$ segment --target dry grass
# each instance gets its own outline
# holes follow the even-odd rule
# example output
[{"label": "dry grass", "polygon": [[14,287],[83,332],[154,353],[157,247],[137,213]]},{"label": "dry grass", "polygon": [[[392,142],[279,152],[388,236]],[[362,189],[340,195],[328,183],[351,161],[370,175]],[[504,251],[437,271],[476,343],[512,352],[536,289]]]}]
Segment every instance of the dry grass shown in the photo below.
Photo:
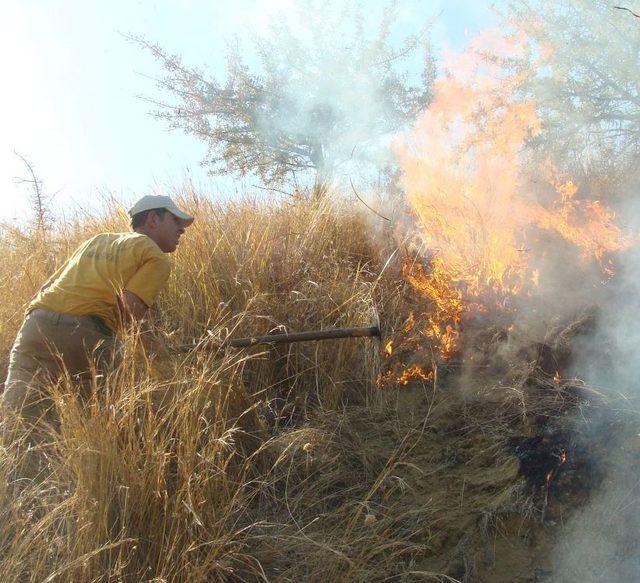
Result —
[{"label": "dry grass", "polygon": [[[391,270],[380,274],[389,251],[383,237],[374,237],[363,215],[325,201],[307,201],[291,206],[247,201],[218,205],[192,193],[183,201],[198,217],[176,255],[175,269],[155,319],[165,347],[157,354],[143,351],[135,334],[123,342],[130,356],[95,387],[89,400],[79,400],[77,387],[67,378],[51,388],[61,425],[40,454],[48,460],[46,475],[33,482],[15,479],[23,450],[5,446],[0,463],[0,571],[6,581],[99,581],[360,580],[402,576],[415,554],[425,549],[426,512],[392,508],[390,477],[407,452],[405,438],[397,435],[397,424],[386,412],[373,382],[379,370],[379,347],[373,339],[290,345],[276,350],[221,351],[208,344],[187,352],[177,347],[206,333],[217,338],[336,326],[367,326],[379,310],[388,321],[395,321],[400,301]],[[46,241],[6,227],[2,230],[0,274],[2,375],[25,305],[45,279],[80,241],[102,230],[126,230],[126,216],[114,206],[103,217],[69,221]],[[389,445],[365,443],[362,434],[392,427]]]},{"label": "dry grass", "polygon": [[[540,525],[538,502],[523,486],[509,439],[528,432],[540,414],[551,414],[573,398],[570,390],[540,372],[540,358],[524,354],[499,373],[488,365],[485,373],[439,373],[432,382],[381,392],[373,383],[382,368],[380,343],[370,338],[241,350],[218,349],[215,339],[337,326],[368,326],[377,315],[391,338],[418,299],[400,276],[400,266],[387,259],[394,253],[391,233],[375,233],[365,216],[326,200],[309,200],[290,205],[248,200],[219,204],[189,192],[182,201],[198,218],[176,252],[174,273],[154,315],[161,342],[145,343],[134,332],[123,339],[124,363],[96,385],[88,398],[78,398],[78,388],[67,378],[51,388],[61,425],[40,453],[47,458],[47,473],[34,482],[15,479],[23,449],[4,447],[0,461],[0,571],[6,581],[438,581],[507,580],[516,567],[527,573],[528,564],[511,565],[496,549]],[[112,204],[102,217],[86,217],[63,224],[48,241],[8,228],[1,229],[0,265],[2,373],[26,303],[49,274],[85,238],[100,231],[127,229],[124,212]],[[559,354],[566,350],[562,333],[550,345]],[[181,347],[194,340],[201,342],[189,351]]]}]

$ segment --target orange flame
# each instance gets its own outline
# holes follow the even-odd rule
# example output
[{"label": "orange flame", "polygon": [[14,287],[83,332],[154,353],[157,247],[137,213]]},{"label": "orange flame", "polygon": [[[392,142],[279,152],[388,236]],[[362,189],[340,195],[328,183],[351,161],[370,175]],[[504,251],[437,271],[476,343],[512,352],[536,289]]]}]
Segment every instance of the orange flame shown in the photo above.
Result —
[{"label": "orange flame", "polygon": [[466,52],[448,57],[445,74],[435,82],[433,103],[417,121],[412,131],[393,146],[402,170],[402,184],[414,215],[416,228],[409,246],[411,256],[430,255],[424,264],[406,259],[402,274],[430,303],[423,333],[436,347],[442,358],[448,359],[460,349],[460,325],[470,315],[494,306],[505,307],[505,298],[524,293],[539,285],[541,276],[534,243],[541,233],[564,240],[576,250],[576,259],[596,260],[610,278],[611,264],[605,261],[606,254],[627,248],[631,243],[616,226],[614,214],[598,201],[580,199],[580,185],[571,180],[560,178],[550,162],[537,167],[526,155],[525,143],[540,132],[541,124],[533,100],[519,98],[517,92],[524,78],[523,72],[505,75],[504,62],[522,55],[528,50],[527,39],[521,35],[504,36],[499,33],[488,33],[475,38]]},{"label": "orange flame", "polygon": [[388,371],[383,375],[381,375],[377,378],[376,383],[379,388],[384,388],[395,385],[407,386],[411,382],[416,380],[431,381],[434,379],[434,372],[430,370],[425,370],[416,364],[402,370],[397,374],[393,371]]},{"label": "orange flame", "polygon": [[418,379],[428,381],[433,380],[433,373],[430,371],[426,371],[422,370],[419,366],[415,365],[404,370],[401,375],[397,378],[396,382],[401,385],[407,385],[410,381]]},{"label": "orange flame", "polygon": [[553,476],[553,470],[551,470],[547,473],[546,478],[546,484],[548,488],[549,486]]},{"label": "orange flame", "polygon": [[565,464],[567,460],[567,454],[565,449],[562,449],[557,467],[548,471],[546,475],[546,485],[547,489],[549,488],[554,475],[558,470],[561,466]]},{"label": "orange flame", "polygon": [[433,265],[434,271],[445,271],[447,278],[465,289],[466,295],[479,296],[491,290],[509,294],[519,293],[527,282],[540,276],[531,268],[525,241],[531,227],[558,234],[591,258],[601,259],[605,253],[626,248],[628,243],[614,222],[614,215],[598,201],[576,200],[579,185],[569,180],[558,180],[551,164],[535,169],[536,176],[547,180],[545,196],[553,199],[547,207],[536,200],[526,183],[530,180],[524,167],[524,147],[527,139],[539,133],[541,124],[532,100],[518,100],[515,94],[522,77],[516,74],[503,80],[501,66],[480,56],[493,49],[497,58],[510,58],[526,50],[526,42],[520,35],[499,39],[484,35],[475,40],[467,53],[451,57],[447,74],[436,82],[434,101],[404,141],[396,144],[396,152],[403,170],[403,185],[418,222],[417,245],[434,253],[440,265]]}]

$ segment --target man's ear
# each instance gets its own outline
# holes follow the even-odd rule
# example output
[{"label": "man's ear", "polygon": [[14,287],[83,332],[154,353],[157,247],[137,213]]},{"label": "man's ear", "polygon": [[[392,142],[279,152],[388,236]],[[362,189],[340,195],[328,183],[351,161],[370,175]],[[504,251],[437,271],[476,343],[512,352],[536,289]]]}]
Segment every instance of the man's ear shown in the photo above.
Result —
[{"label": "man's ear", "polygon": [[147,219],[147,223],[149,227],[153,228],[157,227],[160,221],[160,217],[156,211],[151,211],[148,215]]}]

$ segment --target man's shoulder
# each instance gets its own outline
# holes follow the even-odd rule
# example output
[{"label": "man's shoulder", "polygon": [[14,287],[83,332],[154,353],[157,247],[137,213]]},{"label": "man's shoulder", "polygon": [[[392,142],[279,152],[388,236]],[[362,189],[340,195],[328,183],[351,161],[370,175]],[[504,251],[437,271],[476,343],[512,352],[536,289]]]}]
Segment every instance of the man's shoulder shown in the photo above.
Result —
[{"label": "man's shoulder", "polygon": [[97,234],[86,240],[76,251],[76,255],[84,257],[97,255],[98,256],[110,256],[119,257],[130,256],[139,258],[158,255],[159,256],[164,255],[159,248],[150,238],[145,235],[134,232],[109,232]]},{"label": "man's shoulder", "polygon": [[152,259],[157,262],[165,265],[170,269],[171,263],[168,257],[152,239],[146,235],[134,232],[129,233],[121,233],[119,238],[117,244],[130,251],[137,259],[145,262]]},{"label": "man's shoulder", "polygon": [[84,245],[89,244],[111,243],[118,242],[133,242],[144,236],[134,232],[105,232],[94,235],[85,241]]},{"label": "man's shoulder", "polygon": [[135,232],[121,232],[119,233],[104,233],[96,236],[93,240],[108,242],[106,243],[127,248],[137,248],[162,253],[161,251],[154,241],[146,235]]},{"label": "man's shoulder", "polygon": [[121,234],[123,244],[131,246],[144,251],[145,253],[158,256],[166,259],[165,255],[156,243],[151,238],[146,235],[134,232],[130,233],[123,233]]},{"label": "man's shoulder", "polygon": [[115,257],[118,261],[127,260],[137,262],[145,262],[151,259],[157,260],[170,266],[170,261],[153,240],[146,235],[135,232],[127,232],[115,233],[111,232],[98,234],[87,241],[82,253],[83,256],[94,254]]}]

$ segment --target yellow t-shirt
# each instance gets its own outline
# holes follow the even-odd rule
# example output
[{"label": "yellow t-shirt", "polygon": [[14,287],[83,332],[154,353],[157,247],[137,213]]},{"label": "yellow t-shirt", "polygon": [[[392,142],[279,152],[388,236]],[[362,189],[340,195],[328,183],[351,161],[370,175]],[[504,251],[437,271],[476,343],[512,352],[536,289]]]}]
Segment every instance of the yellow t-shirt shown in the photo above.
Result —
[{"label": "yellow t-shirt", "polygon": [[112,330],[118,329],[118,316],[117,299],[123,290],[137,295],[148,307],[153,304],[159,292],[165,284],[170,274],[170,261],[153,240],[145,235],[137,233],[105,233],[93,237],[81,245],[58,271],[50,279],[51,284],[37,295],[27,309],[27,313],[37,308],[73,315],[96,315]]}]

